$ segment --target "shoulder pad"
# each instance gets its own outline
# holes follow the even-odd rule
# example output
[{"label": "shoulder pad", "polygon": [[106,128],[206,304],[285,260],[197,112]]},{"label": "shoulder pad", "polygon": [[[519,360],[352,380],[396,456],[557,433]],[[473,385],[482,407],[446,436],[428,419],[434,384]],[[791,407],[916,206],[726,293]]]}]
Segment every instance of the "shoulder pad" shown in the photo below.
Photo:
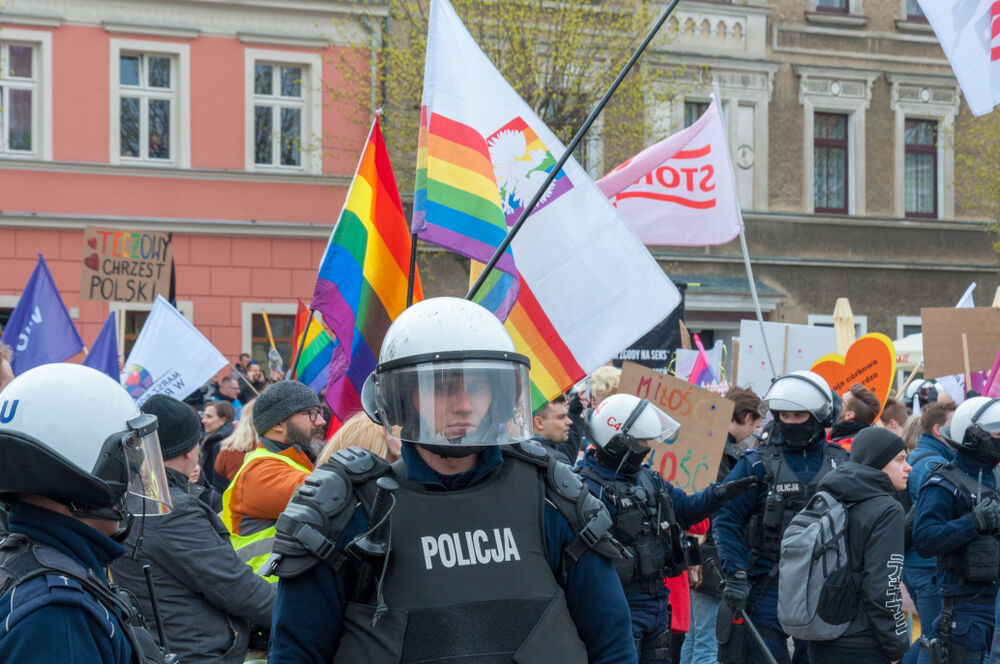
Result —
[{"label": "shoulder pad", "polygon": [[547,458],[549,454],[545,447],[537,441],[530,439],[513,444],[501,446],[501,452],[507,456],[513,457],[532,464],[541,468],[547,468]]},{"label": "shoulder pad", "polygon": [[582,491],[588,491],[579,476],[569,465],[552,459],[547,468],[546,474],[547,488],[568,500],[576,500]]},{"label": "shoulder pad", "polygon": [[349,448],[338,450],[330,459],[328,463],[341,466],[351,477],[353,481],[363,481],[371,477],[380,475],[388,471],[389,466],[388,462],[370,451],[357,446],[350,446]]},{"label": "shoulder pad", "polygon": [[[334,555],[334,545],[353,515],[356,504],[351,478],[347,476],[340,464],[326,463],[309,475],[303,484],[296,489],[288,505],[279,517],[275,525],[276,532],[273,549],[276,558],[280,556],[275,573],[280,577],[292,578],[300,575],[321,561],[329,561]],[[336,456],[349,450],[341,450]]]},{"label": "shoulder pad", "polygon": [[37,610],[51,606],[58,606],[65,610],[81,610],[111,638],[118,628],[116,618],[99,601],[83,588],[79,582],[66,576],[55,574],[46,574],[26,580],[10,592],[10,611],[4,623],[5,631],[10,631],[19,622]]},{"label": "shoulder pad", "polygon": [[564,551],[561,575],[565,574],[565,569],[588,550],[592,550],[604,557],[613,560],[621,559],[623,555],[621,546],[610,534],[613,522],[604,504],[590,492],[577,473],[568,465],[549,457],[546,473],[546,498],[567,520],[571,529],[576,537]]}]

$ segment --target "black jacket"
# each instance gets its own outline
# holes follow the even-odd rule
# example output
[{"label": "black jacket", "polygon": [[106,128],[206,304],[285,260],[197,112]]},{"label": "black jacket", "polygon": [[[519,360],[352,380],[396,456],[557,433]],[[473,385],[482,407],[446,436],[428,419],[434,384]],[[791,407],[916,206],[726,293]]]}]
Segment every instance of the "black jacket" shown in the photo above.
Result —
[{"label": "black jacket", "polygon": [[229,480],[215,471],[214,465],[219,452],[222,441],[234,432],[234,425],[230,422],[225,422],[219,429],[205,438],[202,443],[200,460],[202,481],[213,488],[221,495],[228,488]]},{"label": "black jacket", "polygon": [[826,643],[859,648],[876,648],[890,661],[899,660],[909,647],[906,619],[903,613],[899,586],[904,557],[904,514],[888,476],[880,470],[859,464],[847,462],[821,479],[818,489],[827,491],[848,507],[847,538],[858,598],[858,613],[843,636],[833,641],[814,643],[821,647]]},{"label": "black jacket", "polygon": [[578,455],[574,445],[570,440],[563,443],[557,443],[536,433],[532,437],[533,440],[541,444],[556,460],[567,464],[571,466],[575,465]]},{"label": "black jacket", "polygon": [[[171,468],[166,468],[173,508],[169,514],[148,513],[145,517],[137,516],[125,544],[127,554],[113,563],[111,569],[115,581],[138,596],[145,616],[154,616],[141,566],[150,565],[167,638],[172,651],[178,655],[182,664],[207,662],[231,664],[243,662],[249,639],[249,623],[261,626],[270,626],[275,588],[239,559],[230,543],[228,532],[216,514],[200,500],[188,492],[187,476]],[[141,535],[143,543],[136,554],[136,543]],[[150,631],[155,635],[157,630],[151,625]]]}]

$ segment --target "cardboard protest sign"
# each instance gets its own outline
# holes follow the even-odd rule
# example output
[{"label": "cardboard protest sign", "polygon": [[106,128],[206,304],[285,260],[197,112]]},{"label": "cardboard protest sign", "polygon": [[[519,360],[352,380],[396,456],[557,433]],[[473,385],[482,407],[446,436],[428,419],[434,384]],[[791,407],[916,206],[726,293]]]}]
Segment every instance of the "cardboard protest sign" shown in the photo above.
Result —
[{"label": "cardboard protest sign", "polygon": [[109,229],[87,226],[84,231],[84,238],[80,296],[83,300],[92,300],[149,303],[153,302],[158,294],[168,296],[172,253],[170,233],[142,231],[127,229]]},{"label": "cardboard protest sign", "polygon": [[[765,322],[764,327],[772,358],[775,364],[774,370],[778,376],[797,370],[808,370],[818,358],[835,352],[836,334],[832,327],[825,327]],[[760,396],[764,395],[771,385],[773,375],[769,366],[759,323],[751,320],[742,320],[740,326],[739,353],[736,371],[739,386],[748,387]]]},{"label": "cardboard protest sign", "polygon": [[849,347],[846,357],[838,354],[829,354],[818,359],[810,369],[823,377],[835,393],[842,395],[847,392],[853,383],[860,383],[876,394],[883,407],[887,398],[895,375],[896,357],[891,340],[885,335],[878,333],[871,333],[860,338]]},{"label": "cardboard protest sign", "polygon": [[688,493],[693,493],[702,490],[715,480],[722,455],[734,406],[732,402],[709,391],[672,376],[649,369],[632,362],[624,362],[618,392],[624,394],[632,394],[648,400],[679,422],[681,426],[675,438],[654,447],[649,459],[653,467],[669,482]]},{"label": "cardboard protest sign", "polygon": [[924,359],[924,375],[935,377],[965,373],[962,333],[966,335],[969,358],[969,372],[985,371],[990,369],[1000,347],[1000,309],[991,307],[958,308],[947,307],[943,308],[925,308],[921,309]]}]

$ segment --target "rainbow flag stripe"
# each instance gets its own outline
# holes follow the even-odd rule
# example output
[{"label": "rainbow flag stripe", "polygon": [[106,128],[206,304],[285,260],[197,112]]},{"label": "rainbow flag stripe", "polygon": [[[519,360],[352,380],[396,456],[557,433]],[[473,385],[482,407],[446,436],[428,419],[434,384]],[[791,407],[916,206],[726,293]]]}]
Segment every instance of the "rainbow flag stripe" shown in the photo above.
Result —
[{"label": "rainbow flag stripe", "polygon": [[[333,350],[326,399],[334,413],[343,421],[360,409],[360,394],[363,383],[376,366],[379,349],[389,324],[405,309],[411,240],[388,154],[376,119],[368,138],[342,212],[332,234],[320,266],[311,306],[322,313],[324,320],[339,342]],[[423,298],[419,275],[415,275],[414,301]]]},{"label": "rainbow flag stripe", "polygon": [[[295,323],[295,330],[293,336],[296,350],[301,344],[302,349],[293,374],[293,379],[304,383],[317,394],[327,385],[331,361],[336,343],[317,320],[309,321],[309,311],[299,299]],[[308,320],[309,326],[305,331],[305,340],[302,344],[302,334]]]},{"label": "rainbow flag stripe", "polygon": [[[508,230],[486,141],[475,129],[438,114],[429,113],[426,105],[421,110],[412,230],[423,240],[446,248],[483,263],[487,262],[506,235]],[[508,249],[497,264],[497,268],[508,276],[492,289],[497,306],[491,308],[503,321],[516,300],[519,286],[512,252]]]}]

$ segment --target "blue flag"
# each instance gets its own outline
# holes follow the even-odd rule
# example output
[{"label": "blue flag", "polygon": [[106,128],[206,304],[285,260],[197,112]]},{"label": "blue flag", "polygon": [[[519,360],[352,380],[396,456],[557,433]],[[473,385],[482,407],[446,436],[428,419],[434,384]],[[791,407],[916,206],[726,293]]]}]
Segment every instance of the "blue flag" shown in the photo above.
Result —
[{"label": "blue flag", "polygon": [[84,360],[83,365],[96,369],[106,374],[114,380],[120,383],[120,372],[118,360],[118,352],[116,327],[113,313],[109,313],[108,317],[103,325]]},{"label": "blue flag", "polygon": [[42,255],[39,252],[39,260],[4,330],[0,340],[14,349],[14,355],[11,363],[14,374],[18,375],[32,368],[43,364],[63,361],[79,353],[83,348],[83,342],[58,291]]}]

